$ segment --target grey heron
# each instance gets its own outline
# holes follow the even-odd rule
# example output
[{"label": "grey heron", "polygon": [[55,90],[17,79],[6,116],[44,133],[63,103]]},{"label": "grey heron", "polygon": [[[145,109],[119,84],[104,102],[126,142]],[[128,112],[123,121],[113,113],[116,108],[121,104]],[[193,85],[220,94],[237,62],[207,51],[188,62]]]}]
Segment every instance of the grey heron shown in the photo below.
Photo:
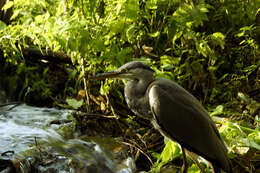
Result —
[{"label": "grey heron", "polygon": [[[150,120],[154,127],[163,135],[180,144],[184,148],[201,156],[212,164],[214,173],[220,173],[221,169],[228,173],[232,173],[231,163],[227,155],[227,149],[217,129],[215,124],[207,112],[199,101],[195,97],[182,87],[176,83],[170,80],[161,78],[155,79],[153,70],[147,65],[138,61],[133,61],[125,64],[119,68],[113,71],[99,74],[90,78],[92,79],[118,78],[127,80],[125,85],[124,92],[125,97],[128,107],[137,115],[145,119]],[[183,153],[185,158],[185,153],[183,148]],[[188,170],[185,167],[185,172]]]}]

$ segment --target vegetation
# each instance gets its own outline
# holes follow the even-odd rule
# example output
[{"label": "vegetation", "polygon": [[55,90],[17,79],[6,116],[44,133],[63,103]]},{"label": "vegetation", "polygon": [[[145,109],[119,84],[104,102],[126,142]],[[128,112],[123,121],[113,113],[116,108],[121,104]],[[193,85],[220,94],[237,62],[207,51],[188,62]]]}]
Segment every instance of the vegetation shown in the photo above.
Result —
[{"label": "vegetation", "polygon": [[[183,86],[201,100],[211,113],[223,118],[215,120],[220,124],[220,133],[230,149],[230,156],[233,160],[236,170],[254,172],[257,168],[256,163],[260,161],[259,154],[260,147],[259,116],[257,109],[260,96],[260,40],[260,0],[138,0],[55,0],[5,0],[0,3],[1,12],[0,29],[0,75],[2,79],[0,84],[16,99],[40,105],[71,107],[84,111],[89,110],[110,114],[116,117],[121,114],[113,98],[119,98],[123,103],[122,84],[106,80],[100,86],[99,82],[87,81],[87,77],[99,72],[112,70],[131,60],[141,60],[152,66],[157,76],[167,78],[175,81]],[[146,151],[156,163],[151,172],[159,172],[165,164],[181,156],[177,145],[167,144],[161,155],[154,151]],[[123,120],[134,124],[132,114],[127,114]],[[189,171],[195,172],[199,169],[193,164]],[[248,162],[242,162],[245,158]]]}]

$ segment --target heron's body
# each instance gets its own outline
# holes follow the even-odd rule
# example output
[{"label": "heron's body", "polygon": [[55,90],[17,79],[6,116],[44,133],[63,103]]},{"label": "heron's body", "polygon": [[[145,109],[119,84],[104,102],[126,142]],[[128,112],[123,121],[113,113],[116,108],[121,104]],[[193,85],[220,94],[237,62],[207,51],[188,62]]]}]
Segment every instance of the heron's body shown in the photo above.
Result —
[{"label": "heron's body", "polygon": [[169,138],[178,142],[182,147],[203,157],[212,163],[215,173],[219,173],[221,168],[228,173],[232,173],[231,165],[227,155],[227,149],[219,134],[214,122],[203,107],[198,100],[182,87],[174,82],[166,79],[155,79],[153,76],[153,70],[140,62],[131,62],[124,65],[117,70],[104,75],[102,75],[111,77],[118,76],[127,80],[124,91],[126,101],[129,107],[134,113],[143,118],[150,120],[156,129],[158,129],[161,133]]},{"label": "heron's body", "polygon": [[[214,123],[206,111],[197,99],[176,83],[166,79],[156,79],[147,84],[143,91],[136,91],[134,86],[137,86],[140,81],[130,80],[126,83],[125,90],[125,98],[130,109],[135,113],[140,116],[150,120],[156,129],[157,129],[164,135],[177,142],[185,148],[203,157],[214,165],[215,172],[218,168],[223,168],[223,170],[228,171],[231,169],[229,160],[227,156],[227,150],[222,140]],[[131,94],[139,95],[139,97],[131,98]],[[164,108],[160,106],[164,104]],[[165,107],[171,108],[169,110]]]}]

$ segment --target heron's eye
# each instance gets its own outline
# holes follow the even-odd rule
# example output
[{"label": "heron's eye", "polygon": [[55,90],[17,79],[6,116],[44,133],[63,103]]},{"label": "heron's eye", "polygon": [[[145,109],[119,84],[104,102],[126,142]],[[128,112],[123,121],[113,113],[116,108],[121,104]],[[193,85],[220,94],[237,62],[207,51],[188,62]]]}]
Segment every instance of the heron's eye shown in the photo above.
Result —
[{"label": "heron's eye", "polygon": [[128,69],[125,69],[121,72],[126,73],[130,72],[129,71]]}]

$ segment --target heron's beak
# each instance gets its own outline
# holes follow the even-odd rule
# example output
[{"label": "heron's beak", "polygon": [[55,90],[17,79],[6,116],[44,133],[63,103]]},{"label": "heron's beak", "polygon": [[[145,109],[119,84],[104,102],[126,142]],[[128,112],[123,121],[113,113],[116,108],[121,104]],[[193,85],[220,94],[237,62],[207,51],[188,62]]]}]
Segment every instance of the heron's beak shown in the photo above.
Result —
[{"label": "heron's beak", "polygon": [[109,72],[101,73],[94,76],[92,76],[88,79],[95,80],[97,80],[109,78],[115,78],[119,76],[119,75],[123,73],[116,71],[111,71]]}]

